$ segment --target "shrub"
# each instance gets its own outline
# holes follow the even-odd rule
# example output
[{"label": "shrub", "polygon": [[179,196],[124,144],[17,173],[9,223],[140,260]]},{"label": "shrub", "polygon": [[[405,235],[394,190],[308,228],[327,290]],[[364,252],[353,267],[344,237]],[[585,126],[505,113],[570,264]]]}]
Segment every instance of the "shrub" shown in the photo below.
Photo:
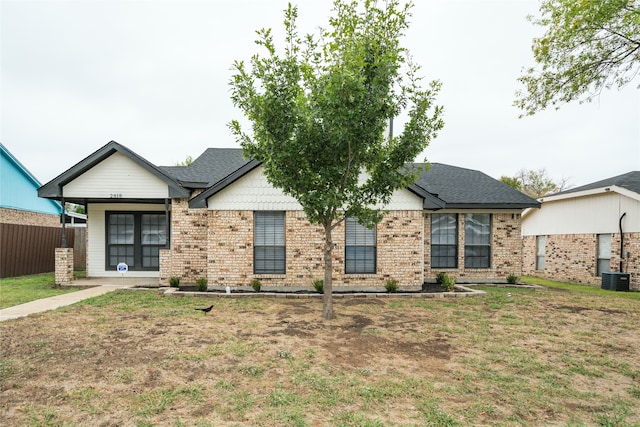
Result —
[{"label": "shrub", "polygon": [[251,281],[251,285],[255,292],[260,292],[261,288],[261,282],[260,280],[256,278]]},{"label": "shrub", "polygon": [[511,274],[507,277],[507,283],[512,284],[517,284],[518,282],[518,277],[516,276],[517,275]]},{"label": "shrub", "polygon": [[197,291],[202,292],[206,292],[207,290],[207,286],[208,282],[206,278],[200,278],[196,280],[196,285]]},{"label": "shrub", "polygon": [[444,289],[448,292],[450,292],[454,290],[455,286],[455,278],[449,276],[445,273],[441,272],[436,275],[436,282],[441,285],[442,285]]},{"label": "shrub", "polygon": [[313,286],[318,293],[323,293],[324,284],[324,280],[322,279],[317,279],[313,280]]},{"label": "shrub", "polygon": [[169,279],[169,283],[171,287],[179,287],[180,282],[180,278],[178,277],[172,277]]},{"label": "shrub", "polygon": [[398,288],[398,284],[397,280],[392,279],[388,279],[385,285],[385,288],[388,293],[390,293],[397,292]]}]

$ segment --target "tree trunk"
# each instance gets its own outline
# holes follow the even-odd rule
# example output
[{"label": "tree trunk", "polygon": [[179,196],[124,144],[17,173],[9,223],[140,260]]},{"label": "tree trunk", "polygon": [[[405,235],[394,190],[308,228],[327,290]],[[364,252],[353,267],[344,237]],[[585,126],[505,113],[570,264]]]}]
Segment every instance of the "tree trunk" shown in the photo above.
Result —
[{"label": "tree trunk", "polygon": [[324,274],[323,297],[323,313],[322,315],[323,319],[328,320],[334,319],[332,295],[332,252],[333,248],[332,235],[332,226],[324,224],[325,235],[324,256],[324,264],[325,270]]}]

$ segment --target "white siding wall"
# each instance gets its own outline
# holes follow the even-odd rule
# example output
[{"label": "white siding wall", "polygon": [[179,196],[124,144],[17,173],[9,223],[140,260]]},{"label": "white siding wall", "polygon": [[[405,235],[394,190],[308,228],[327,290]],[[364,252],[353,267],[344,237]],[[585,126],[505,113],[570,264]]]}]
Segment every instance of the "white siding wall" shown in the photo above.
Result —
[{"label": "white siding wall", "polygon": [[[258,167],[215,195],[208,199],[208,210],[265,210],[288,211],[299,211],[303,208],[294,198],[284,194],[281,190],[274,187],[269,183],[263,173],[263,167]],[[389,210],[423,210],[422,199],[409,191],[402,189],[395,192],[389,205],[383,208]]]},{"label": "white siding wall", "polygon": [[[164,213],[165,211],[164,205],[144,204],[132,204],[114,203],[112,204],[89,204],[87,214],[88,214],[87,229],[88,234],[87,259],[87,276],[92,277],[118,277],[122,276],[118,272],[105,269],[105,253],[106,249],[105,244],[106,235],[105,224],[105,211],[158,211]],[[129,271],[125,277],[159,277],[159,271]]]},{"label": "white siding wall", "polygon": [[63,193],[66,197],[99,198],[168,198],[168,185],[163,181],[127,157],[116,152],[71,182],[64,186]]},{"label": "white siding wall", "polygon": [[619,232],[619,218],[624,212],[628,214],[624,217],[623,228],[624,232],[640,232],[640,202],[614,192],[610,192],[590,196],[547,202],[543,202],[540,209],[535,209],[523,218],[522,230],[523,236],[536,235],[573,234],[594,234],[615,233]]}]

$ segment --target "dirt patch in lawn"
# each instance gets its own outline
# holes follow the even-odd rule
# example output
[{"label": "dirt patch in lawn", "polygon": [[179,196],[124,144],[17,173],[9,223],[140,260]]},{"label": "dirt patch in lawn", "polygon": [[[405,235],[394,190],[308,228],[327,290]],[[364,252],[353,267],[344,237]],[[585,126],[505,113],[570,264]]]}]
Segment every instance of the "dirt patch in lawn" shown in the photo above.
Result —
[{"label": "dirt patch in lawn", "polygon": [[[118,292],[68,308],[1,323],[0,374],[2,417],[8,425],[337,425],[404,425],[581,424],[640,424],[640,368],[639,308],[637,301],[598,299],[526,289],[489,290],[489,297],[433,300],[392,298],[341,299],[335,301],[336,320],[321,321],[321,301],[287,299],[161,298],[153,292]],[[215,308],[207,315],[195,310],[213,303]]]}]

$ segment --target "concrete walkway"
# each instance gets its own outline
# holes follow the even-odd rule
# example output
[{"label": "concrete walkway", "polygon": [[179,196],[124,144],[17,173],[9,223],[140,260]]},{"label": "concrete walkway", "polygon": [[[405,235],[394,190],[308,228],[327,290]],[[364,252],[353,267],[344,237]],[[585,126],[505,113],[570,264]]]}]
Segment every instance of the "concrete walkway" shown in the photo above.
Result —
[{"label": "concrete walkway", "polygon": [[[140,279],[128,278],[123,280],[118,278],[102,278],[98,279],[82,279],[74,281],[72,286],[88,288],[51,297],[33,301],[0,310],[0,321],[3,321],[27,316],[31,314],[57,309],[57,308],[70,305],[89,298],[105,294],[114,291],[138,285],[148,279]],[[155,282],[159,280],[156,277]]]}]

